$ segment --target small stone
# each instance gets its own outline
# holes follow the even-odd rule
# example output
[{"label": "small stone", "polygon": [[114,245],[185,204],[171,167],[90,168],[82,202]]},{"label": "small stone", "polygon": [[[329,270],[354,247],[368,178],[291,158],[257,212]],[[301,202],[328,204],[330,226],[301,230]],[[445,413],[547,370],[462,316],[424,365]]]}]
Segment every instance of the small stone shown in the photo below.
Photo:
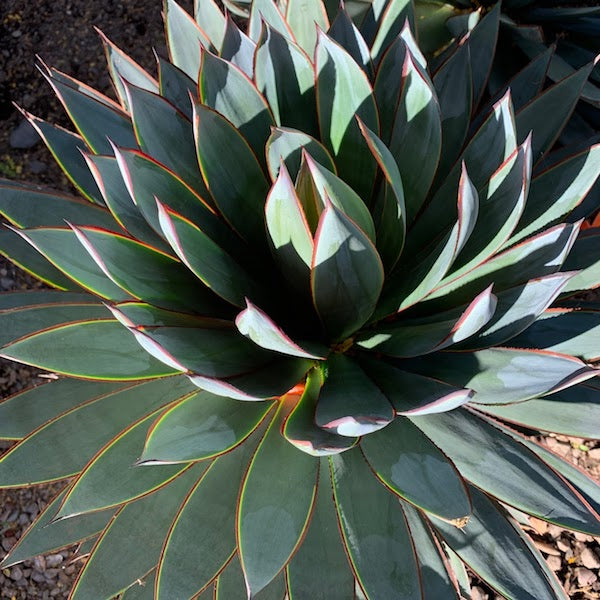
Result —
[{"label": "small stone", "polygon": [[39,135],[33,126],[25,118],[11,133],[9,143],[12,148],[23,149],[31,148],[40,141]]},{"label": "small stone", "polygon": [[584,567],[576,568],[575,572],[579,586],[584,587],[591,586],[597,579],[597,575],[590,570]]},{"label": "small stone", "polygon": [[16,542],[16,538],[13,536],[9,537],[4,537],[1,542],[2,547],[6,552],[10,551],[13,546],[14,546]]},{"label": "small stone", "polygon": [[54,555],[49,555],[45,557],[46,561],[46,565],[51,568],[55,568],[62,563],[64,559],[62,555],[60,554],[52,554]]},{"label": "small stone", "polygon": [[44,576],[48,579],[53,579],[57,577],[58,576],[59,570],[55,568],[49,568],[44,572]]},{"label": "small stone", "polygon": [[591,548],[587,547],[581,552],[580,559],[583,566],[589,569],[600,569],[600,560],[597,554],[591,549]]},{"label": "small stone", "polygon": [[37,503],[35,502],[30,502],[24,509],[28,514],[32,515],[32,517],[37,515],[39,512],[39,507]]},{"label": "small stone", "polygon": [[55,597],[61,592],[60,588],[55,588],[50,591],[50,595],[51,597]]},{"label": "small stone", "polygon": [[16,522],[18,518],[19,514],[19,511],[15,509],[15,510],[12,511],[7,520],[9,522]]},{"label": "small stone", "polygon": [[31,579],[37,583],[41,583],[45,582],[45,578],[43,574],[37,570],[33,570],[31,575]]},{"label": "small stone", "polygon": [[29,168],[32,173],[36,174],[40,174],[46,171],[47,169],[47,164],[41,161],[37,160],[31,160],[29,163]]},{"label": "small stone", "polygon": [[27,525],[30,521],[28,515],[24,513],[23,513],[19,515],[18,522],[19,525]]},{"label": "small stone", "polygon": [[[0,277],[0,289],[3,290],[11,290],[15,285],[15,281],[11,278],[6,277],[2,277],[1,279]],[[9,520],[7,519],[3,519],[4,521]]]},{"label": "small stone", "polygon": [[558,541],[557,539],[556,545],[561,552],[565,553],[571,550],[571,549],[570,545],[560,538]]},{"label": "small stone", "polygon": [[45,571],[46,567],[46,563],[45,558],[42,554],[38,556],[34,557],[34,561],[35,569],[40,572],[41,572]]},{"label": "small stone", "polygon": [[552,571],[557,572],[561,570],[562,566],[562,562],[560,556],[556,556],[552,555],[547,557],[546,560],[549,567]]},{"label": "small stone", "polygon": [[16,30],[12,32],[11,35],[13,38],[17,38],[21,37],[22,33],[20,30]]},{"label": "small stone", "polygon": [[23,573],[21,569],[17,566],[16,566],[11,569],[10,576],[11,579],[16,582],[20,581],[23,577]]}]

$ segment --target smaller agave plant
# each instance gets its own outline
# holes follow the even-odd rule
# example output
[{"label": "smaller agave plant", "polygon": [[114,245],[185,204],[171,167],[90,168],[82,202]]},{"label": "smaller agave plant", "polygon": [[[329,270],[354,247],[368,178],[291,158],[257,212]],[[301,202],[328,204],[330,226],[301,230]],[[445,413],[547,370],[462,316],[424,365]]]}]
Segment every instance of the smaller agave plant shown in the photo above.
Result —
[{"label": "smaller agave plant", "polygon": [[[584,66],[596,62],[600,48],[600,8],[595,1],[572,2],[556,0],[505,0],[501,3],[487,2],[473,2],[469,0],[452,0],[445,2],[434,0],[416,0],[417,11],[423,18],[422,45],[431,53],[440,53],[442,60],[445,55],[443,51],[454,35],[456,44],[473,28],[490,9],[500,11],[497,51],[488,86],[492,93],[505,88],[507,81],[529,66],[530,72],[524,71],[521,76],[531,77],[532,82],[539,78],[547,77],[554,82],[559,81]],[[576,110],[567,126],[561,133],[561,142],[567,145],[575,143],[584,144],[600,131],[600,67],[596,65],[591,71],[589,79],[584,85]]]},{"label": "smaller agave plant", "polygon": [[541,81],[518,77],[496,98],[483,98],[494,55],[499,12],[492,9],[434,70],[428,65],[412,33],[415,18],[409,1],[375,2],[353,20],[342,7],[330,20],[322,2],[254,0],[245,32],[211,0],[198,1],[194,19],[171,0],[164,8],[170,60],[158,58],[158,82],[105,38],[108,61],[118,103],[52,67],[44,73],[64,105],[77,134],[28,116],[85,200],[5,180],[0,189],[0,211],[9,224],[0,237],[1,252],[55,289],[0,295],[1,355],[51,372],[50,381],[0,402],[0,437],[17,442],[0,460],[0,486],[14,487],[71,479],[1,563],[3,567],[79,541],[88,557],[71,593],[72,600],[137,599],[437,600],[470,597],[466,566],[506,599],[566,600],[567,595],[521,527],[529,515],[574,530],[600,536],[600,485],[523,432],[547,431],[598,439],[600,412],[598,305],[568,298],[600,284],[600,232],[595,226],[578,235],[581,222],[572,216],[600,173],[600,145],[565,156],[550,151],[580,97],[591,69],[587,66],[544,90]]}]

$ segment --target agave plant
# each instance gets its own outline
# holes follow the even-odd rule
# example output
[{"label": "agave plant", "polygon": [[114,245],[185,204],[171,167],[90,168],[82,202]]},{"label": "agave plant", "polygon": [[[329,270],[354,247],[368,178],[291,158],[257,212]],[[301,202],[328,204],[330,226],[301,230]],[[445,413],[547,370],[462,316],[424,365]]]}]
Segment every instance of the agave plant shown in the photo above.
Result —
[{"label": "agave plant", "polygon": [[80,541],[90,555],[73,588],[71,599],[193,598],[438,600],[470,596],[465,564],[506,599],[565,600],[565,592],[520,526],[530,515],[570,529],[600,536],[600,489],[597,482],[523,433],[528,429],[597,438],[600,407],[597,375],[599,311],[567,297],[599,285],[599,231],[567,220],[599,175],[600,145],[559,158],[548,155],[590,75],[587,67],[544,90],[520,78],[495,103],[477,108],[492,64],[496,13],[489,13],[435,71],[429,69],[412,33],[414,17],[409,1],[373,2],[357,26],[342,8],[330,22],[321,1],[288,0],[285,13],[270,0],[254,0],[245,33],[210,0],[198,2],[194,19],[171,0],[164,9],[170,60],[158,58],[158,82],[105,38],[108,61],[118,103],[51,67],[44,72],[69,114],[77,134],[28,116],[85,200],[10,182],[1,184],[0,211],[9,224],[0,240],[2,252],[55,289],[0,295],[2,356],[50,371],[50,380],[0,403],[0,438],[19,440],[0,460],[0,484],[7,488],[72,478],[3,561],[2,567]]}]

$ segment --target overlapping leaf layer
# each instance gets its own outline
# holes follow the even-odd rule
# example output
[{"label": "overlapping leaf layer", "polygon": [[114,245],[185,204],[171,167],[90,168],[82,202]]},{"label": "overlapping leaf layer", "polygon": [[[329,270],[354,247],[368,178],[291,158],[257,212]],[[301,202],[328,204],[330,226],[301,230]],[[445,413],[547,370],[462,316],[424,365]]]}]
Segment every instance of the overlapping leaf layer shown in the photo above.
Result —
[{"label": "overlapping leaf layer", "polygon": [[600,535],[599,484],[522,434],[513,426],[595,438],[600,412],[598,374],[600,311],[565,298],[600,284],[598,229],[578,236],[580,221],[572,218],[600,173],[600,145],[558,154],[551,150],[587,82],[588,66],[541,90],[520,77],[490,99],[485,90],[493,58],[500,11],[492,9],[434,67],[428,65],[412,33],[415,19],[411,2],[394,0],[335,10],[319,2],[225,2],[230,11],[250,11],[244,31],[211,0],[198,0],[194,18],[169,0],[164,9],[170,60],[158,59],[158,81],[104,38],[118,103],[51,67],[44,72],[72,120],[76,134],[29,116],[84,200],[5,181],[0,188],[0,212],[11,227],[0,235],[0,252],[56,289],[0,295],[1,355],[57,373],[57,379],[0,402],[0,438],[18,441],[0,460],[0,486],[9,487],[73,478],[4,561],[3,566],[78,541],[94,542],[71,596],[74,600],[122,597],[176,600],[198,597],[315,600],[459,599],[465,564],[505,597],[520,600],[565,600],[565,593],[513,518],[522,512],[574,530]]}]

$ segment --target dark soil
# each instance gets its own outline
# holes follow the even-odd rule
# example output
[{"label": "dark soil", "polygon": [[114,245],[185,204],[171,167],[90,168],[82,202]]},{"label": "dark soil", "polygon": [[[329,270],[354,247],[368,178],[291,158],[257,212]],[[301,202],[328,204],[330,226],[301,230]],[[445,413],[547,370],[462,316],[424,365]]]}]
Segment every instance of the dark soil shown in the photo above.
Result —
[{"label": "dark soil", "polygon": [[[92,27],[97,26],[115,43],[151,72],[155,72],[152,48],[166,56],[159,0],[0,0],[0,177],[32,181],[69,192],[75,192],[41,141],[26,149],[11,148],[10,135],[24,120],[12,103],[46,120],[68,126],[63,110],[35,65],[37,54],[47,63],[114,97],[107,72],[101,42]],[[536,544],[566,587],[570,597],[577,600],[600,598],[600,552],[597,541],[589,536],[564,531],[532,518],[530,531]],[[75,547],[44,558],[39,558],[0,572],[0,599],[31,600],[67,597],[72,580],[84,558],[77,556]],[[28,489],[0,491],[0,559],[5,555],[35,516],[61,486],[36,486]],[[595,442],[550,435],[542,441],[596,477],[600,478],[600,448]],[[35,381],[39,374],[35,369],[0,360],[0,398],[10,395]],[[0,258],[0,291],[40,287],[39,283]],[[496,596],[474,580],[473,600],[492,600]],[[192,0],[179,0],[187,10],[191,10]],[[0,453],[9,446],[0,444]]]}]

